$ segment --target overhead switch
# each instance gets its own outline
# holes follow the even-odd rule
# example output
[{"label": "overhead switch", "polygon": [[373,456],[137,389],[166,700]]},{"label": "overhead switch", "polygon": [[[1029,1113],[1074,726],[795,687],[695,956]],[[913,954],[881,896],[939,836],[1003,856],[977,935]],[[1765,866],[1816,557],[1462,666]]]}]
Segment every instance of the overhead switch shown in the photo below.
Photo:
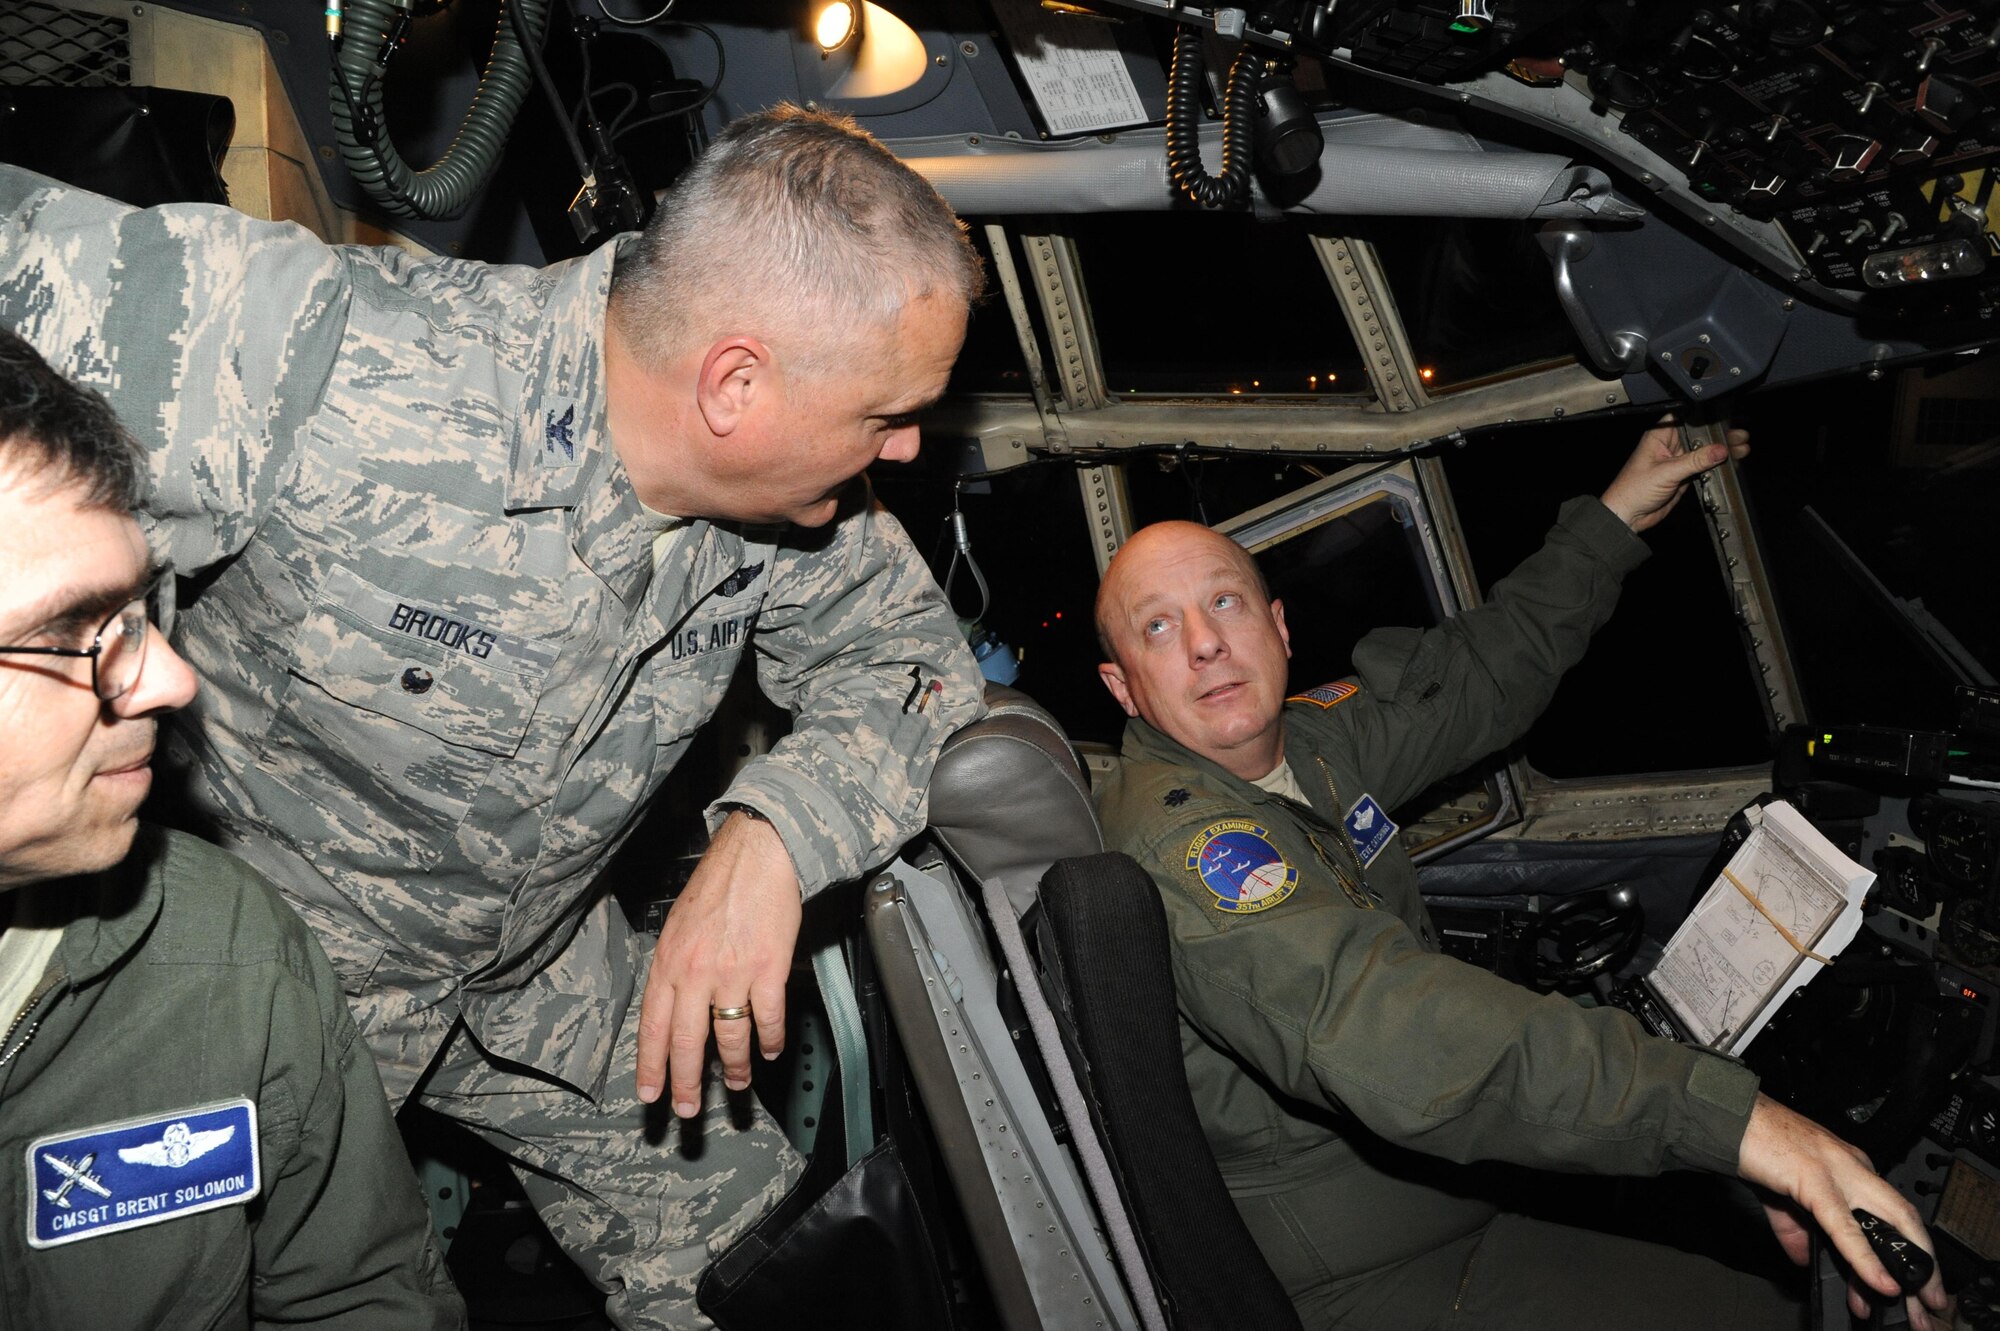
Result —
[{"label": "overhead switch", "polygon": [[1971,86],[1962,81],[1941,75],[1930,75],[1919,87],[1913,109],[1918,117],[1933,128],[1948,134],[1959,130],[1983,109],[1978,95]]},{"label": "overhead switch", "polygon": [[1879,141],[1861,136],[1847,135],[1835,137],[1828,145],[1831,164],[1829,169],[1830,179],[1836,182],[1848,182],[1860,179],[1870,170],[1881,150]]}]

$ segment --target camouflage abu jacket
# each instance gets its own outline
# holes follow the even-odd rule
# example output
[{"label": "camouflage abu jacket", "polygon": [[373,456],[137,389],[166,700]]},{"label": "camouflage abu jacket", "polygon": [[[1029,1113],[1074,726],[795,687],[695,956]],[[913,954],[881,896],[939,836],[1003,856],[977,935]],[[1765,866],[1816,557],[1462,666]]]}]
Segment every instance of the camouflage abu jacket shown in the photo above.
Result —
[{"label": "camouflage abu jacket", "polygon": [[[600,347],[613,250],[541,269],[413,258],[397,250],[326,246],[302,230],[203,205],[135,210],[0,166],[0,320],[34,342],[58,369],[103,392],[153,455],[150,531],[158,551],[203,585],[173,635],[204,681],[179,748],[227,845],[279,884],[319,935],[350,992],[393,1099],[400,1101],[461,1010],[483,1045],[597,1093],[631,987],[625,922],[592,884],[717,704],[747,647],[764,693],[795,714],[794,732],[740,773],[726,799],[759,809],[781,834],[808,894],[885,860],[921,822],[936,748],[981,709],[980,677],[950,613],[900,528],[859,486],[840,520],[821,531],[743,528],[650,515],[639,502],[605,428]],[[942,687],[908,711],[913,673]]]},{"label": "camouflage abu jacket", "polygon": [[1538,994],[1443,954],[1390,815],[1425,787],[1521,736],[1613,609],[1622,578],[1645,557],[1645,546],[1596,499],[1569,501],[1545,545],[1495,587],[1489,601],[1430,630],[1379,628],[1354,650],[1356,676],[1296,696],[1285,705],[1285,754],[1310,808],[1241,780],[1135,719],[1127,726],[1123,762],[1099,797],[1107,846],[1132,854],[1155,879],[1167,908],[1188,1084],[1211,1146],[1254,1237],[1290,1291],[1376,1269],[1470,1233],[1497,1212],[1476,1175],[1443,1163],[1495,1160],[1574,1171],[1643,1174],[1678,1165],[1733,1173],[1757,1081],[1737,1062],[1648,1036],[1625,1013]]}]

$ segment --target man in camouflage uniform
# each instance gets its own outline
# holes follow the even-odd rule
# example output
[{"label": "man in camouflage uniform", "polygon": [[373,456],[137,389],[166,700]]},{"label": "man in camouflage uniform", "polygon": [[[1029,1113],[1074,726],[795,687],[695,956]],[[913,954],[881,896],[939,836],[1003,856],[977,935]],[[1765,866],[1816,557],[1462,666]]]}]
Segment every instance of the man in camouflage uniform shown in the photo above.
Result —
[{"label": "man in camouflage uniform", "polygon": [[[1848,1144],[1757,1092],[1756,1077],[1732,1059],[1647,1036],[1626,1013],[1534,993],[1443,954],[1389,813],[1429,785],[1521,736],[1613,607],[1621,580],[1647,553],[1635,534],[1659,522],[1696,474],[1724,461],[1724,445],[1682,455],[1671,427],[1649,432],[1603,498],[1571,500],[1543,548],[1496,586],[1489,601],[1431,630],[1378,629],[1354,649],[1357,676],[1286,699],[1287,627],[1245,550],[1205,527],[1173,522],[1141,530],[1115,557],[1096,602],[1106,685],[1130,717],[1122,765],[1100,795],[1107,844],[1133,854],[1154,878],[1166,903],[1189,1089],[1240,1213],[1308,1326],[1427,1331],[1431,1328],[1797,1328],[1800,1310],[1768,1285],[1703,1258],[1504,1212],[1472,1161],[1492,1160],[1573,1171],[1645,1175],[1676,1166],[1734,1173],[1779,1195],[1770,1219],[1790,1255],[1805,1261],[1804,1210],[1875,1291],[1897,1290],[1849,1214],[1858,1205],[1921,1237],[1918,1215]],[[1908,1305],[1912,1326],[1927,1329],[1945,1297],[1936,1276]]]},{"label": "man in camouflage uniform", "polygon": [[[980,709],[979,675],[926,569],[856,477],[869,462],[916,455],[915,415],[941,395],[982,275],[960,225],[930,188],[845,120],[786,109],[737,122],[685,176],[646,233],[540,271],[321,244],[299,230],[196,205],[134,211],[19,171],[0,171],[0,314],[74,377],[103,391],[153,452],[155,541],[200,588],[175,635],[207,686],[180,743],[201,805],[229,846],[277,882],[326,944],[396,1104],[414,1094],[505,1150],[551,1229],[602,1287],[621,1326],[705,1326],[691,1300],[699,1270],[797,1177],[799,1161],[747,1091],[752,1027],[767,1058],[779,1049],[801,898],[884,860],[921,822],[936,748]],[[718,702],[748,646],[764,692],[796,715],[793,733],[745,767],[711,815],[712,844],[649,952],[595,881]],[[727,1096],[701,1101],[711,1018]],[[647,1113],[664,1090],[681,1121]]]}]

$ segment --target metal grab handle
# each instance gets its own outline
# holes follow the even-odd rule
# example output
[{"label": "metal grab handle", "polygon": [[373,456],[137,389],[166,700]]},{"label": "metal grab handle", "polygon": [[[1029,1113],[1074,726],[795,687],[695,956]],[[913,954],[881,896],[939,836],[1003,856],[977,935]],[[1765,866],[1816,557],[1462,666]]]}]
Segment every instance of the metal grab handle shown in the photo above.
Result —
[{"label": "metal grab handle", "polygon": [[1642,333],[1630,331],[1608,332],[1601,328],[1578,290],[1572,265],[1588,256],[1593,247],[1593,234],[1585,227],[1572,222],[1552,222],[1541,228],[1538,238],[1553,267],[1557,300],[1583,345],[1585,355],[1593,367],[1606,374],[1624,374],[1638,369],[1647,359],[1647,340]]}]

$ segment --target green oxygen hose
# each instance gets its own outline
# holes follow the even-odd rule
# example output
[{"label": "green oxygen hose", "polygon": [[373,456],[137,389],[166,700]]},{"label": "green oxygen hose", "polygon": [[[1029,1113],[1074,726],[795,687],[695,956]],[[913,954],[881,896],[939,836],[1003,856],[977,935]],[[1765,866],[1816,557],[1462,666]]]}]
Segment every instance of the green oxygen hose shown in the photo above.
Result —
[{"label": "green oxygen hose", "polygon": [[519,107],[532,82],[532,71],[504,8],[518,3],[532,40],[540,40],[546,24],[549,0],[503,0],[503,10],[486,68],[454,142],[431,168],[413,171],[393,144],[383,114],[383,85],[389,62],[411,23],[407,9],[389,0],[343,0],[341,24],[345,36],[334,37],[330,92],[332,116],[346,166],[368,197],[388,215],[414,219],[449,219],[461,213],[497,163]]}]

